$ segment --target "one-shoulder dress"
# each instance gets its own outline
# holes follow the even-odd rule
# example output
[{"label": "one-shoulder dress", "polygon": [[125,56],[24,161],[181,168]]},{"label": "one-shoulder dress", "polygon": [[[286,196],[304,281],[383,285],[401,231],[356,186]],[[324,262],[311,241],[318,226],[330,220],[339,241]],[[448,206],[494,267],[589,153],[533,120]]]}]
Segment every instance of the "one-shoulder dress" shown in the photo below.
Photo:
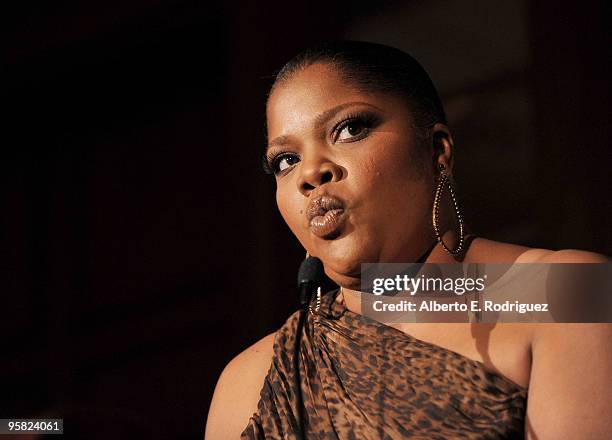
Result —
[{"label": "one-shoulder dress", "polygon": [[[353,312],[335,300],[338,293],[336,289],[322,296],[318,312],[308,313],[301,339],[300,356],[300,371],[305,435],[306,439],[418,439],[437,440],[460,439],[523,439],[527,390],[478,362],[450,350],[415,338],[399,330]],[[273,359],[262,388],[257,410],[242,433],[241,439],[295,439],[299,428],[293,356],[298,316],[296,311],[276,333]]]}]

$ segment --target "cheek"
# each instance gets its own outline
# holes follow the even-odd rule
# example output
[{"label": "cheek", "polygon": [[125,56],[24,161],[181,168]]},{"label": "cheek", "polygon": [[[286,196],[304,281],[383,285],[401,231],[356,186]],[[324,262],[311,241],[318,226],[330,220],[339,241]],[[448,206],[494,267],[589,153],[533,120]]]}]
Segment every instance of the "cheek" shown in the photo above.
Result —
[{"label": "cheek", "polygon": [[388,148],[383,148],[372,154],[369,154],[359,160],[355,165],[362,187],[374,188],[378,191],[389,192],[387,191],[395,192],[400,187],[414,182],[414,177],[411,172],[406,158],[396,152],[392,151]]},{"label": "cheek", "polygon": [[[422,204],[426,202],[428,192],[426,179],[424,179],[422,167],[417,158],[406,151],[410,146],[399,145],[395,146],[391,143],[387,143],[385,147],[379,149],[373,154],[366,155],[354,164],[359,182],[358,187],[364,189],[371,195],[370,200],[376,207],[372,212],[391,214],[395,217],[408,215],[408,212],[403,212],[403,207],[410,207],[410,211],[417,209],[422,210]],[[416,215],[413,211],[410,215]]]},{"label": "cheek", "polygon": [[371,184],[375,182],[380,179],[384,167],[380,162],[375,156],[369,155],[358,166],[361,168],[360,173],[364,178],[366,182]]},{"label": "cheek", "polygon": [[287,188],[283,186],[278,186],[276,193],[276,200],[278,208],[284,220],[290,229],[294,234],[298,231],[303,220],[304,213],[302,212],[304,208],[300,202],[299,194],[295,190],[291,191]]}]

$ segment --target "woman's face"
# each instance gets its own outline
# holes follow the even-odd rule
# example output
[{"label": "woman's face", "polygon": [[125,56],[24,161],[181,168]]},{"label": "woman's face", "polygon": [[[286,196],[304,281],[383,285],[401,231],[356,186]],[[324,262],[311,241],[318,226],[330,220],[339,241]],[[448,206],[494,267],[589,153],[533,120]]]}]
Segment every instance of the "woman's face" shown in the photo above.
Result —
[{"label": "woman's face", "polygon": [[376,262],[414,262],[432,245],[434,237],[431,225],[431,211],[435,186],[433,147],[419,145],[409,108],[399,96],[383,93],[365,93],[348,83],[330,65],[318,63],[298,72],[275,88],[268,101],[267,120],[269,144],[267,154],[275,170],[277,187],[276,198],[280,212],[291,230],[309,253],[323,260],[326,274],[337,283],[349,288],[359,288],[360,264]]}]

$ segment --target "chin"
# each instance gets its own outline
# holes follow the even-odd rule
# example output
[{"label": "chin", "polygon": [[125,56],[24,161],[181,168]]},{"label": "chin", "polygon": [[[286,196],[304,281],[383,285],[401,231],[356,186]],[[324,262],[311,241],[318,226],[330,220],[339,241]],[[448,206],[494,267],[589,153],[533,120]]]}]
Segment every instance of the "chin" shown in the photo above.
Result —
[{"label": "chin", "polygon": [[328,242],[323,246],[320,247],[320,254],[318,256],[323,261],[327,275],[337,283],[342,280],[346,283],[351,279],[359,279],[361,275],[361,264],[376,262],[378,258],[371,252],[365,254],[364,249],[369,249],[363,242],[359,242],[348,236],[345,236]]}]

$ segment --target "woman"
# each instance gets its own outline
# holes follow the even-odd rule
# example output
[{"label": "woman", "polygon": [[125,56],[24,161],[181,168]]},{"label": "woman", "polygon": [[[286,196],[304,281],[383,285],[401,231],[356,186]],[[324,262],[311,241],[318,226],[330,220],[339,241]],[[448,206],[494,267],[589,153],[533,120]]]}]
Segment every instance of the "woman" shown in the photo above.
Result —
[{"label": "woman", "polygon": [[341,42],[322,45],[298,55],[279,72],[267,102],[268,143],[265,168],[276,176],[278,207],[285,221],[308,253],[322,260],[326,274],[341,287],[313,300],[301,338],[300,369],[302,399],[294,394],[293,345],[297,329],[297,312],[281,329],[257,342],[230,362],[221,375],[211,405],[206,430],[206,439],[253,438],[300,438],[302,426],[305,438],[377,439],[388,438],[516,438],[545,439],[609,437],[611,404],[603,389],[611,389],[610,325],[456,324],[396,324],[393,328],[360,315],[360,262],[608,262],[602,255],[575,250],[551,251],[492,241],[468,234],[453,197],[441,197],[432,226],[432,209],[438,187],[451,187],[454,145],[438,95],[427,74],[413,58],[399,50],[371,43]]}]

